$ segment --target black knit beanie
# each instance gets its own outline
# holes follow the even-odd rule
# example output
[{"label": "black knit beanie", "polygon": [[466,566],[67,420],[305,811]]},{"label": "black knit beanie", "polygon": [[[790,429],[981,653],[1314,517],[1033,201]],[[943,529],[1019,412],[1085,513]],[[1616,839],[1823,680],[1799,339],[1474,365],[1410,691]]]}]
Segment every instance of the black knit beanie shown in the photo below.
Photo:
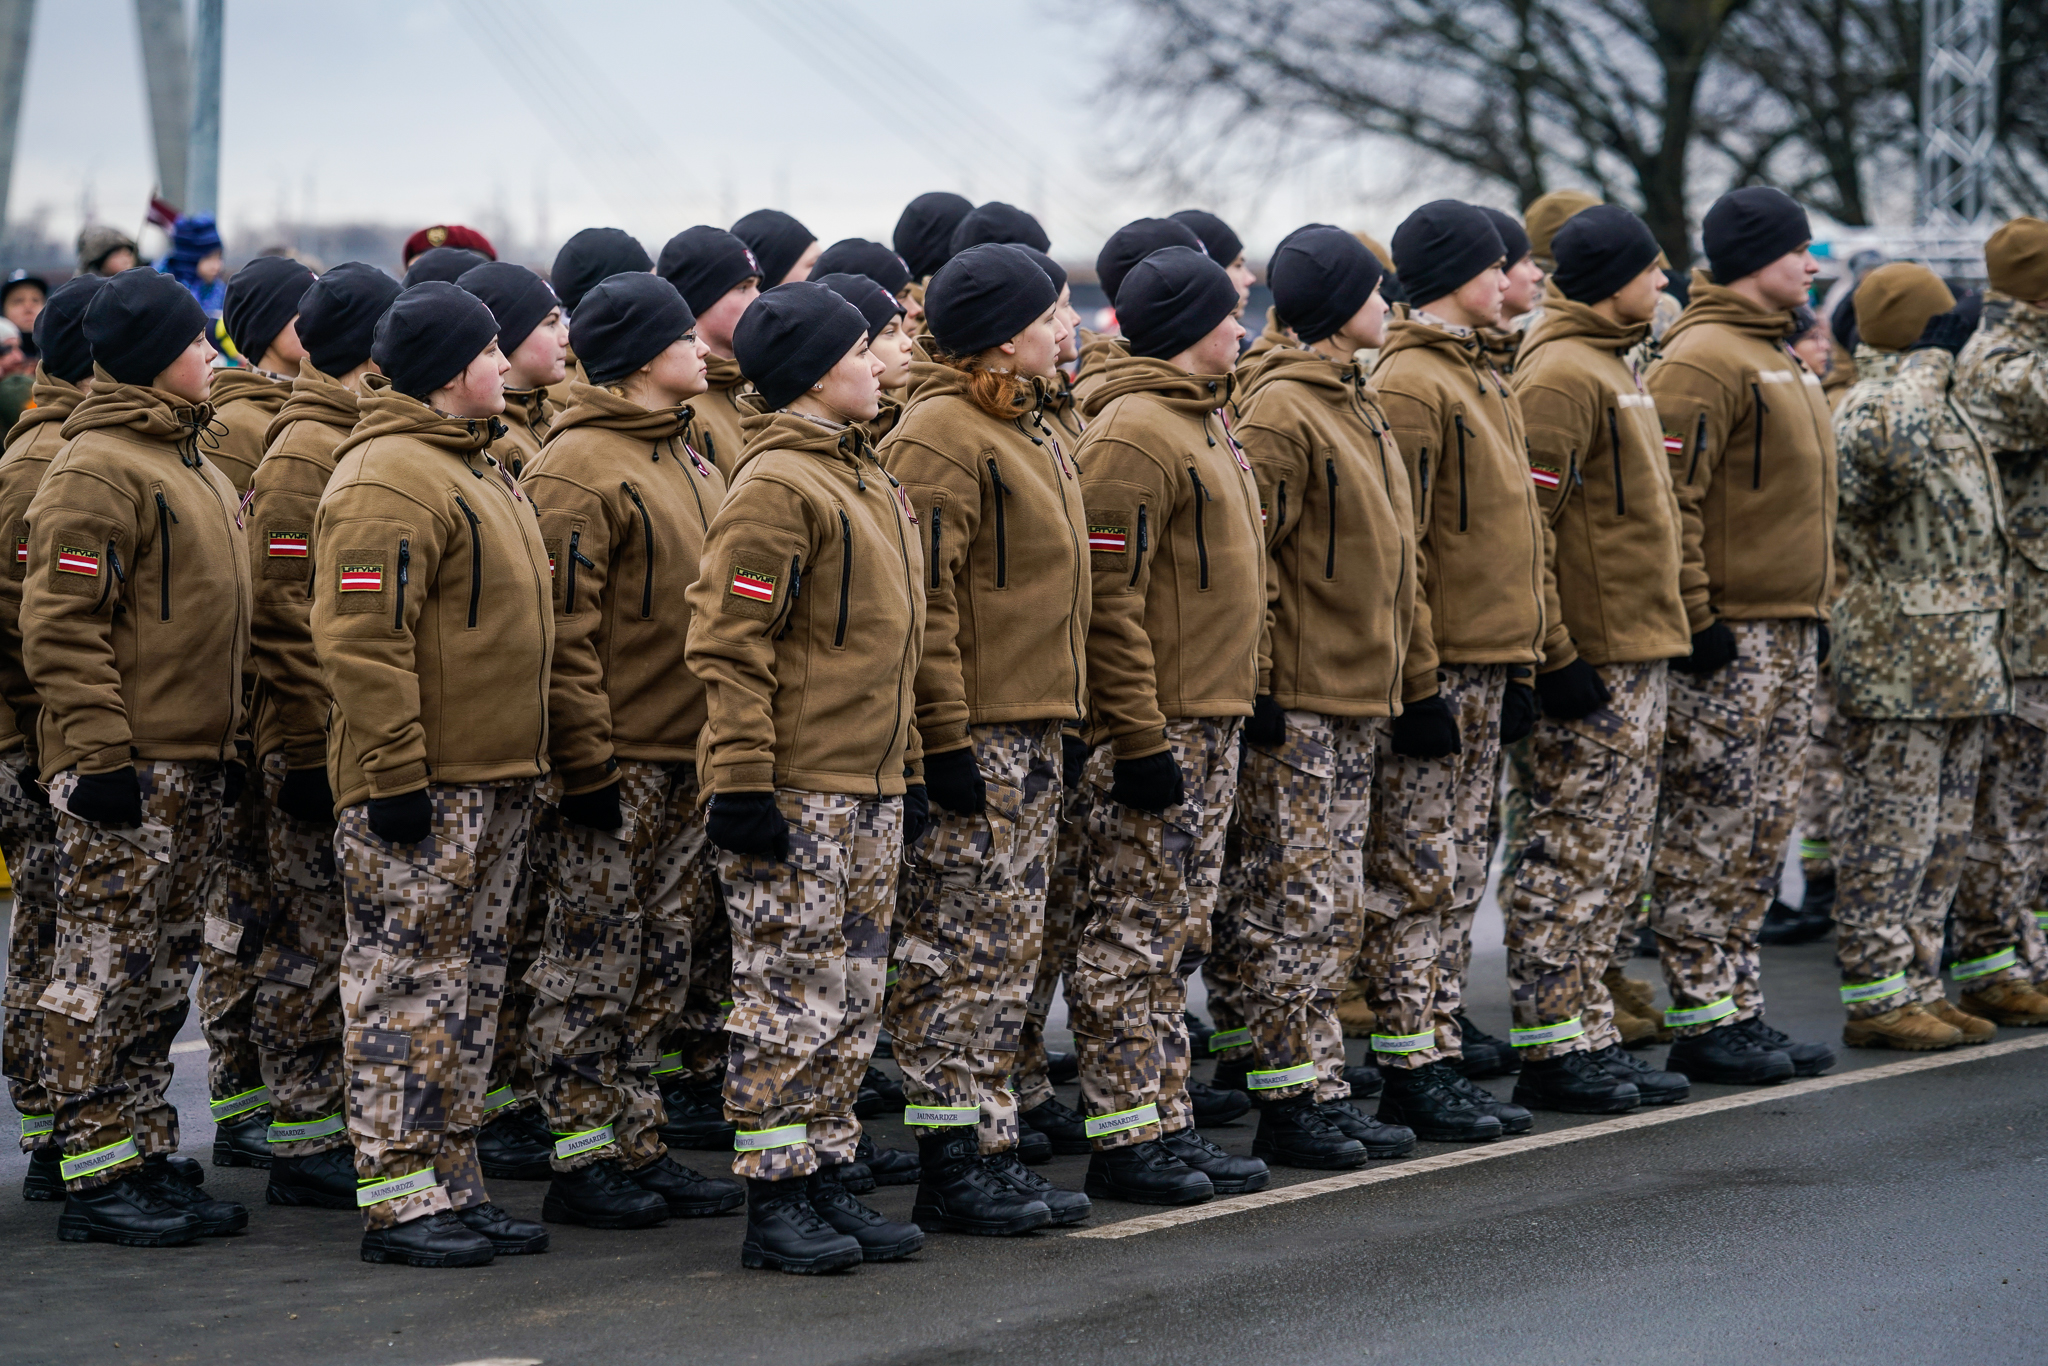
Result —
[{"label": "black knit beanie", "polygon": [[1170,358],[1199,341],[1238,308],[1239,296],[1225,269],[1196,247],[1166,247],[1143,258],[1124,279],[1117,306],[1118,319],[1133,356]]},{"label": "black knit beanie", "polygon": [[1099,282],[1114,306],[1122,283],[1133,267],[1152,252],[1171,246],[1182,246],[1206,253],[1201,240],[1187,224],[1170,219],[1144,218],[1125,225],[1112,234],[1098,254],[1096,265]]},{"label": "black knit beanie", "polygon": [[382,269],[359,262],[346,262],[331,269],[310,285],[298,302],[299,334],[314,368],[330,376],[345,375],[371,358],[375,326],[401,292],[401,285]]},{"label": "black knit beanie", "polygon": [[1242,240],[1224,221],[1212,213],[1197,209],[1185,209],[1170,215],[1171,220],[1184,224],[1195,233],[1209,256],[1219,264],[1227,267],[1244,253]]},{"label": "black knit beanie", "polygon": [[1025,250],[1009,244],[984,244],[969,248],[953,257],[928,283],[925,299],[925,325],[937,345],[952,355],[969,356],[1012,339],[1054,304],[1059,293],[1051,280]]},{"label": "black knit beanie", "polygon": [[736,235],[710,225],[697,225],[675,235],[663,246],[655,271],[674,285],[694,313],[700,315],[716,304],[725,294],[751,276],[766,282],[763,269],[754,251]]},{"label": "black knit beanie", "polygon": [[1481,210],[1493,225],[1502,242],[1505,254],[1504,267],[1511,267],[1532,254],[1532,247],[1523,223],[1513,216],[1489,206],[1480,206]]},{"label": "black knit beanie", "polygon": [[428,281],[453,283],[475,266],[489,262],[492,258],[480,252],[465,248],[443,246],[429,249],[414,260],[403,278],[402,284],[408,288],[416,284]]},{"label": "black knit beanie", "polygon": [[867,276],[893,295],[902,291],[911,281],[910,268],[897,253],[889,248],[865,239],[849,238],[833,244],[821,254],[814,266],[814,277],[832,274],[845,274]]},{"label": "black knit beanie", "polygon": [[571,345],[593,385],[608,385],[638,370],[695,327],[695,316],[673,284],[659,276],[643,272],[620,272],[589,289],[571,321]]},{"label": "black knit beanie", "polygon": [[867,321],[856,307],[825,286],[811,282],[792,282],[766,291],[747,308],[734,331],[733,344],[736,362],[770,409],[782,409],[830,371],[867,333]]},{"label": "black knit beanie", "polygon": [[1028,247],[1019,245],[1017,249],[1026,253],[1047,275],[1053,284],[1056,296],[1067,288],[1069,281],[1066,269],[1044,252]]},{"label": "black knit beanie", "polygon": [[371,355],[396,391],[422,400],[461,374],[493,342],[499,332],[497,322],[484,302],[450,282],[429,281],[407,287],[377,323]]},{"label": "black knit beanie", "polygon": [[40,355],[42,367],[55,378],[74,384],[91,375],[93,366],[92,350],[83,330],[83,317],[92,299],[107,282],[107,277],[86,273],[74,277],[49,294],[34,324],[33,337]]},{"label": "black knit beanie", "polygon": [[1266,272],[1279,315],[1304,343],[1314,343],[1336,334],[1360,311],[1385,273],[1377,258],[1353,233],[1331,226],[1316,224],[1292,232],[1273,253]]},{"label": "black knit beanie", "polygon": [[970,200],[950,192],[929,192],[912,199],[899,217],[892,234],[892,245],[909,267],[914,279],[927,279],[949,259],[951,238],[958,225],[974,208]]},{"label": "black knit beanie", "polygon": [[814,277],[815,282],[833,290],[861,311],[866,321],[868,338],[871,342],[894,319],[907,313],[905,307],[878,282],[867,275],[838,272]]},{"label": "black knit beanie", "polygon": [[94,362],[123,384],[147,385],[168,368],[208,325],[208,317],[189,290],[172,277],[147,267],[138,267],[109,278],[88,303],[81,325]]},{"label": "black knit beanie", "polygon": [[499,261],[486,263],[467,272],[456,282],[458,286],[483,301],[498,322],[498,344],[507,357],[520,346],[548,314],[562,306],[555,292],[546,281],[529,268],[511,262]]},{"label": "black knit beanie", "polygon": [[1643,219],[1619,205],[1603,204],[1586,208],[1570,218],[1552,239],[1552,254],[1557,266],[1551,279],[1568,300],[1592,305],[1611,297],[1657,260],[1661,248]]},{"label": "black knit beanie", "polygon": [[233,274],[224,295],[222,320],[227,334],[244,359],[251,365],[259,364],[269,345],[298,312],[298,301],[313,281],[313,271],[289,257],[258,257]]},{"label": "black knit beanie", "polygon": [[1790,196],[1772,187],[1752,186],[1730,191],[1715,202],[1702,222],[1702,243],[1715,284],[1727,285],[1810,243],[1812,235],[1806,212]]},{"label": "black knit beanie", "polygon": [[653,264],[641,243],[623,230],[607,227],[583,229],[571,236],[558,252],[551,268],[549,281],[564,307],[573,312],[584,295],[599,282],[616,274],[651,271]]},{"label": "black knit beanie", "polygon": [[1452,294],[1495,264],[1506,265],[1506,247],[1484,210],[1460,201],[1444,199],[1419,207],[1397,228],[1391,243],[1396,269],[1410,299],[1419,307]]},{"label": "black knit beanie", "polygon": [[762,285],[765,290],[783,282],[816,237],[812,232],[792,216],[779,210],[763,209],[746,214],[732,225],[731,232],[751,249],[761,266]]},{"label": "black knit beanie", "polygon": [[1033,215],[1004,202],[992,201],[973,209],[956,227],[950,243],[950,253],[955,256],[972,246],[986,244],[1008,244],[1029,246],[1042,252],[1049,248],[1049,238]]}]

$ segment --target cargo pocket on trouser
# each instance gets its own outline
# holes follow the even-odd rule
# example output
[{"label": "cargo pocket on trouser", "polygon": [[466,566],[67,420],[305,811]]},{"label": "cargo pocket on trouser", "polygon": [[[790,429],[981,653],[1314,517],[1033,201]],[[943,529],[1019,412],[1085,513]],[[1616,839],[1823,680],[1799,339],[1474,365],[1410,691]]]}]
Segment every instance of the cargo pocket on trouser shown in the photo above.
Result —
[{"label": "cargo pocket on trouser", "polygon": [[733,1006],[725,1025],[728,1033],[801,1052],[815,1052],[838,1033],[847,1013],[847,969],[844,925],[848,877],[848,848],[804,808],[814,794],[779,793],[784,814],[790,821],[791,856],[785,861],[721,853],[718,872],[727,889],[732,938]]},{"label": "cargo pocket on trouser", "polygon": [[530,1051],[551,1069],[595,1067],[594,1058],[615,1054],[622,1040],[626,1012],[638,977],[643,932],[635,917],[593,913],[580,907],[558,903],[547,917],[541,953],[523,979],[538,998],[527,1024]]},{"label": "cargo pocket on trouser", "polygon": [[1659,877],[1705,886],[1749,865],[1754,833],[1761,719],[1748,717],[1740,709],[1674,677],[1664,747],[1655,868]]}]

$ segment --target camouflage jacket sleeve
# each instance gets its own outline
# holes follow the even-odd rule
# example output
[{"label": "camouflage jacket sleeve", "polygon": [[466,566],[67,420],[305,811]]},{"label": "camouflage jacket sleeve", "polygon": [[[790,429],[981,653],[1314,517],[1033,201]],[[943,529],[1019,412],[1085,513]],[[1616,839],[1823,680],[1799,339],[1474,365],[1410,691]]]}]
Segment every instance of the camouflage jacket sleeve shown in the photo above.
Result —
[{"label": "camouflage jacket sleeve", "polygon": [[1681,522],[1680,592],[1691,630],[1696,634],[1712,622],[1701,506],[1719,471],[1727,438],[1738,422],[1737,397],[1713,375],[1690,364],[1666,358],[1650,368],[1644,384],[1656,404]]},{"label": "camouflage jacket sleeve", "polygon": [[1958,397],[1997,455],[2048,455],[2048,345],[2027,345],[2017,326],[2030,322],[2040,327],[2044,312],[2023,304],[2007,303],[2008,318],[1997,325],[1987,324],[1963,351],[1957,385]]}]

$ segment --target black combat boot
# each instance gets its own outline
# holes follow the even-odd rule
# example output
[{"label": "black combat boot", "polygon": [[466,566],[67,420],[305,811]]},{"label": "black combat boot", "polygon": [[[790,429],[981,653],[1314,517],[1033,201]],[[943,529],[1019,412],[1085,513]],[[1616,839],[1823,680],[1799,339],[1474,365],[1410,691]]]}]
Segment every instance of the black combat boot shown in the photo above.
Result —
[{"label": "black combat boot", "polygon": [[357,1179],[353,1148],[343,1146],[306,1156],[273,1158],[265,1203],[276,1205],[350,1210],[356,1208]]},{"label": "black combat boot", "polygon": [[871,1262],[896,1261],[913,1255],[921,1249],[925,1234],[920,1225],[891,1220],[854,1197],[838,1179],[836,1166],[823,1166],[810,1177],[809,1194],[817,1215],[838,1232],[851,1237],[860,1245],[863,1260]]},{"label": "black combat boot", "polygon": [[747,1180],[748,1212],[741,1257],[743,1267],[780,1270],[795,1274],[823,1274],[859,1265],[865,1257],[859,1241],[836,1230],[819,1215],[810,1197],[810,1178],[798,1177],[780,1181]]},{"label": "black combat boot", "polygon": [[1221,1090],[1191,1078],[1186,1082],[1186,1092],[1192,1107],[1194,1123],[1198,1126],[1215,1126],[1231,1122],[1247,1113],[1253,1107],[1250,1098],[1242,1092],[1233,1090]]},{"label": "black combat boot", "polygon": [[990,1170],[1024,1195],[1042,1201],[1051,1212],[1053,1226],[1067,1226],[1086,1221],[1091,1211],[1091,1203],[1085,1194],[1056,1187],[1026,1166],[1015,1150],[985,1156],[983,1162]]},{"label": "black combat boot", "polygon": [[1256,1104],[1259,1097],[1252,1094],[1248,1079],[1251,1059],[1223,1059],[1216,1061],[1210,1086],[1220,1091],[1232,1091],[1244,1093]]},{"label": "black combat boot", "polygon": [[473,1267],[489,1265],[497,1251],[491,1239],[467,1226],[454,1212],[445,1210],[386,1229],[366,1231],[360,1247],[361,1260],[373,1263],[398,1263],[418,1267]]},{"label": "black combat boot", "polygon": [[200,1222],[202,1237],[224,1236],[243,1231],[248,1225],[248,1211],[242,1204],[210,1198],[202,1188],[188,1185],[173,1173],[165,1155],[145,1156],[141,1180],[152,1188],[162,1201],[191,1215]]},{"label": "black combat boot", "polygon": [[1019,1117],[1023,1125],[1046,1136],[1056,1155],[1078,1155],[1090,1153],[1093,1147],[1086,1134],[1084,1117],[1055,1098],[1050,1098],[1029,1110],[1021,1111]]},{"label": "black combat boot", "polygon": [[892,1079],[875,1067],[869,1065],[864,1075],[857,1094],[854,1110],[856,1118],[867,1119],[885,1115],[900,1116],[907,1105],[907,1099],[900,1083]]},{"label": "black combat boot", "polygon": [[476,1153],[483,1173],[489,1180],[550,1181],[555,1177],[551,1162],[555,1139],[535,1106],[515,1104],[501,1110],[481,1127],[475,1139]]},{"label": "black combat boot", "polygon": [[915,1184],[919,1180],[920,1160],[916,1150],[879,1148],[864,1132],[857,1149],[857,1161],[868,1168],[876,1186],[895,1186]]},{"label": "black combat boot", "polygon": [[722,1214],[739,1209],[745,1203],[745,1189],[739,1181],[726,1177],[706,1176],[676,1161],[673,1155],[665,1154],[654,1162],[627,1172],[627,1176],[639,1186],[664,1198],[670,1215],[680,1218],[694,1218]]},{"label": "black combat boot", "polygon": [[1404,1156],[1413,1151],[1416,1141],[1415,1132],[1403,1126],[1383,1123],[1360,1112],[1348,1101],[1321,1102],[1318,1107],[1345,1133],[1363,1146],[1369,1158],[1382,1159]]},{"label": "black combat boot", "polygon": [[1466,1077],[1474,1080],[1514,1074],[1519,1070],[1521,1062],[1516,1052],[1507,1041],[1486,1033],[1461,1011],[1452,1017],[1459,1031],[1462,1057],[1452,1065]]},{"label": "black combat boot", "polygon": [[1641,1102],[1640,1092],[1633,1083],[1618,1078],[1584,1051],[1575,1051],[1547,1059],[1526,1059],[1513,1093],[1514,1102],[1526,1107],[1564,1113],[1591,1114],[1619,1114],[1635,1109]]},{"label": "black combat boot", "polygon": [[485,1202],[456,1212],[458,1219],[465,1227],[488,1238],[497,1256],[542,1254],[549,1250],[550,1234],[541,1223],[515,1218],[494,1203]]},{"label": "black combat boot", "polygon": [[1207,1175],[1185,1163],[1157,1139],[1145,1143],[1093,1152],[1084,1187],[1091,1197],[1154,1205],[1179,1206],[1208,1202],[1217,1192]]},{"label": "black combat boot", "polygon": [[1183,1163],[1207,1175],[1217,1195],[1247,1194],[1263,1189],[1271,1180],[1266,1163],[1255,1157],[1247,1158],[1233,1156],[1205,1138],[1193,1127],[1163,1134],[1161,1143]]},{"label": "black combat boot", "polygon": [[922,1229],[1007,1237],[1028,1232],[1051,1222],[1051,1211],[1043,1201],[1028,1196],[999,1177],[982,1162],[975,1130],[969,1126],[962,1130],[919,1135],[921,1174],[911,1217]]},{"label": "black combat boot", "polygon": [[61,1151],[53,1144],[31,1150],[24,1178],[22,1194],[25,1201],[38,1202],[55,1202],[66,1199],[61,1172]]},{"label": "black combat boot", "polygon": [[1380,1094],[1384,1088],[1384,1081],[1380,1070],[1373,1065],[1345,1066],[1342,1073],[1344,1081],[1349,1086],[1351,1099],[1367,1099]]},{"label": "black combat boot", "polygon": [[667,1147],[694,1150],[731,1151],[737,1127],[725,1119],[721,1085],[702,1086],[681,1083],[662,1092],[666,1119],[657,1132]]},{"label": "black combat boot", "polygon": [[1447,1080],[1448,1085],[1481,1112],[1492,1115],[1500,1122],[1503,1135],[1513,1135],[1529,1131],[1533,1124],[1533,1114],[1526,1108],[1513,1102],[1500,1100],[1476,1083],[1452,1070]]},{"label": "black combat boot", "polygon": [[203,1167],[197,1160],[177,1154],[163,1155],[163,1163],[172,1178],[190,1187],[197,1189],[204,1185],[205,1173]]},{"label": "black combat boot", "polygon": [[604,1159],[569,1172],[555,1172],[543,1201],[542,1216],[547,1222],[576,1224],[600,1229],[626,1229],[650,1227],[663,1223],[670,1215],[670,1205],[661,1193],[642,1186],[623,1170],[617,1159]]},{"label": "black combat boot", "polygon": [[1743,1024],[1722,1024],[1702,1034],[1678,1039],[1667,1056],[1667,1065],[1694,1081],[1741,1085],[1760,1085],[1784,1080],[1794,1076],[1794,1061],[1783,1051],[1763,1045]]},{"label": "black combat boot", "polygon": [[271,1165],[272,1155],[267,1141],[270,1113],[266,1106],[239,1116],[217,1125],[212,1152],[212,1165],[216,1167],[250,1167],[266,1169]]},{"label": "black combat boot", "polygon": [[1419,1139],[1443,1142],[1489,1141],[1503,1136],[1502,1122],[1489,1111],[1481,1109],[1450,1084],[1461,1079],[1447,1064],[1438,1061],[1419,1068],[1390,1067],[1383,1072],[1385,1087],[1377,1114],[1380,1123],[1408,1127]]},{"label": "black combat boot", "polygon": [[1317,1109],[1312,1092],[1280,1101],[1270,1101],[1263,1106],[1253,1146],[1254,1156],[1267,1162],[1297,1168],[1342,1170],[1364,1165],[1369,1160],[1364,1146],[1341,1130],[1334,1119]]},{"label": "black combat boot", "polygon": [[1028,1126],[1020,1125],[1016,1152],[1019,1160],[1028,1165],[1036,1166],[1050,1162],[1055,1154],[1050,1140],[1047,1136]]},{"label": "black combat boot", "polygon": [[186,1244],[203,1235],[204,1222],[188,1210],[167,1200],[157,1188],[136,1172],[108,1185],[90,1191],[69,1193],[57,1227],[61,1240],[106,1242],[133,1247],[166,1247]]},{"label": "black combat boot", "polygon": [[1684,1102],[1689,1097],[1689,1078],[1682,1073],[1657,1069],[1627,1053],[1620,1044],[1614,1044],[1586,1055],[1614,1078],[1630,1082],[1636,1086],[1643,1105],[1663,1105]]},{"label": "black combat boot", "polygon": [[1803,943],[1814,937],[1805,933],[1806,921],[1800,910],[1775,896],[1769,904],[1758,931],[1758,941],[1761,945],[1776,946]]},{"label": "black combat boot", "polygon": [[1784,1053],[1792,1061],[1795,1077],[1819,1077],[1836,1063],[1835,1053],[1824,1043],[1798,1043],[1784,1033],[1768,1025],[1761,1015],[1739,1024],[1762,1047]]},{"label": "black combat boot", "polygon": [[1216,1032],[1216,1028],[1192,1011],[1184,1011],[1183,1018],[1191,1049],[1190,1056],[1197,1059],[1210,1056],[1209,1042]]},{"label": "black combat boot", "polygon": [[1046,1055],[1048,1064],[1047,1074],[1048,1080],[1054,1084],[1065,1084],[1077,1080],[1079,1075],[1079,1062],[1077,1053],[1056,1052],[1048,1051]]}]

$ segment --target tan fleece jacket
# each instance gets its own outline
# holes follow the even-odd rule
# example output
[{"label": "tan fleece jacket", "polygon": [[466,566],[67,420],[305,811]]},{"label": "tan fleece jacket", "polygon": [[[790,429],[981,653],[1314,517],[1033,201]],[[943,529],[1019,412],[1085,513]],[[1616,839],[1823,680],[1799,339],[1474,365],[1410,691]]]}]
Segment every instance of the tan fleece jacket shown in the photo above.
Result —
[{"label": "tan fleece jacket", "polygon": [[925,631],[917,683],[917,723],[927,754],[964,747],[970,724],[1043,719],[1079,719],[1086,705],[1085,657],[1090,595],[1087,519],[1079,483],[1064,441],[1034,403],[1007,422],[990,415],[970,401],[966,374],[942,364],[921,381],[917,401],[880,449],[880,460],[909,493],[924,544]]},{"label": "tan fleece jacket", "polygon": [[571,794],[610,784],[617,759],[664,763],[692,761],[705,714],[703,687],[685,665],[689,606],[686,594],[698,575],[705,535],[725,496],[725,479],[688,441],[689,408],[649,410],[601,388],[579,383],[572,388],[573,405],[556,419],[552,436],[521,482],[535,505],[551,565],[556,632],[549,701],[551,757]]},{"label": "tan fleece jacket", "polygon": [[[1428,607],[1417,593],[1419,569],[1414,510],[1405,467],[1381,407],[1355,364],[1338,365],[1308,349],[1276,344],[1248,369],[1240,368],[1239,420],[1233,425],[1257,476],[1267,553],[1267,653],[1271,660],[1270,692],[1282,707],[1339,716],[1398,715],[1403,703],[1436,692]],[[1431,662],[1414,668],[1418,696],[1403,697],[1408,658],[1418,654]]]},{"label": "tan fleece jacket", "polygon": [[701,454],[713,463],[730,484],[747,443],[746,420],[753,411],[741,401],[752,394],[752,386],[741,373],[736,361],[710,354],[706,357],[708,389],[705,393],[691,399],[688,404],[695,415],[693,438]]},{"label": "tan fleece jacket", "polygon": [[918,658],[925,627],[922,559],[908,497],[878,464],[859,425],[836,429],[789,412],[772,412],[748,420],[749,441],[723,504],[708,530],[700,577],[690,591],[689,669],[707,686],[707,718],[698,745],[700,781],[712,792],[795,790],[889,796],[904,792],[906,770],[922,771],[914,712]]},{"label": "tan fleece jacket", "polygon": [[211,409],[146,386],[122,385],[96,367],[93,393],[73,410],[61,432],[70,441],[51,463],[28,509],[29,551],[20,617],[25,668],[42,701],[38,752],[45,781],[72,767],[83,773],[111,772],[138,759],[221,761],[232,758],[243,721],[243,665],[248,651],[251,589],[235,486],[203,451]]},{"label": "tan fleece jacket", "polygon": [[492,444],[489,452],[518,479],[548,439],[552,421],[560,410],[547,389],[508,389],[504,393],[506,408],[500,419],[507,433]]},{"label": "tan fleece jacket", "polygon": [[1266,671],[1259,649],[1266,613],[1264,538],[1259,524],[1259,492],[1250,465],[1215,411],[1230,400],[1232,377],[1190,375],[1162,360],[1126,356],[1106,362],[1099,382],[1080,404],[1090,424],[1077,455],[1086,504],[1093,587],[1087,667],[1095,733],[1112,739],[1116,758],[1137,758],[1165,750],[1164,723],[1171,718],[1249,716]]},{"label": "tan fleece jacket", "polygon": [[208,399],[214,410],[215,429],[202,439],[200,449],[227,473],[240,495],[248,491],[256,469],[265,454],[269,427],[290,396],[293,383],[249,368],[222,368],[212,371]]},{"label": "tan fleece jacket", "polygon": [[1717,616],[1735,619],[1825,618],[1833,590],[1833,544],[1837,497],[1837,472],[1830,406],[1820,383],[1783,345],[1793,326],[1790,312],[1763,310],[1695,270],[1690,304],[1662,341],[1663,357],[1648,370],[1644,384],[1655,401],[1681,512],[1684,547],[1681,590],[1691,629],[1698,633]]},{"label": "tan fleece jacket", "polygon": [[1522,341],[1512,386],[1526,422],[1531,473],[1550,528],[1550,565],[1560,612],[1545,641],[1545,670],[1559,669],[1578,656],[1595,665],[1668,659],[1689,654],[1691,634],[1679,593],[1681,546],[1679,514],[1654,403],[1623,356],[1647,334],[1648,324],[1624,328],[1553,292],[1539,320]]},{"label": "tan fleece jacket", "polygon": [[316,512],[312,637],[334,705],[327,761],[337,809],[438,784],[464,785],[532,778],[547,773],[547,704],[554,635],[547,557],[531,503],[486,449],[495,434],[492,420],[444,417],[376,375],[366,377],[359,424],[337,450],[337,465]]},{"label": "tan fleece jacket", "polygon": [[86,394],[38,366],[30,396],[31,403],[8,433],[4,454],[0,454],[0,530],[4,530],[7,571],[0,579],[0,695],[7,705],[0,709],[0,755],[28,743],[32,752],[39,702],[22,663],[20,613],[28,566],[29,534],[26,512],[52,460],[65,445],[61,427]]}]

